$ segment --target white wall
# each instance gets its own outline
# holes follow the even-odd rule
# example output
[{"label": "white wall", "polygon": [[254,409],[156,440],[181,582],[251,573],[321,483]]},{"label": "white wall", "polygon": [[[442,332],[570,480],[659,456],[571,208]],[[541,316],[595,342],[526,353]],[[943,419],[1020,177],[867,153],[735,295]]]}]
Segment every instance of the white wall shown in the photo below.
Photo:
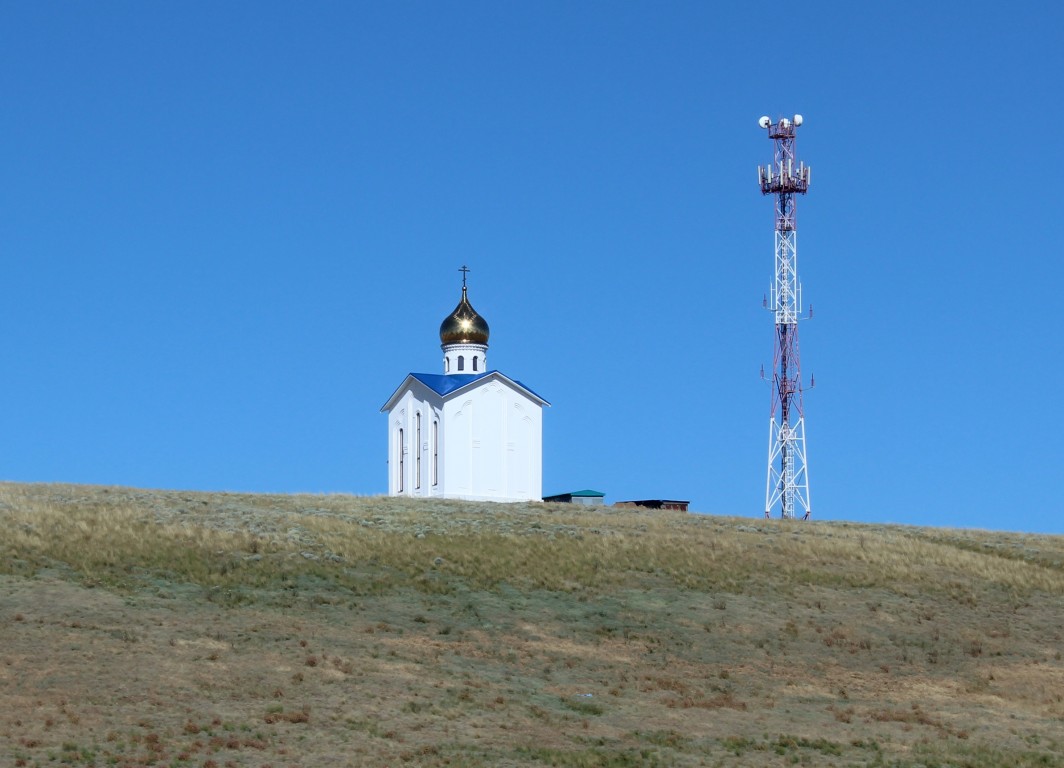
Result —
[{"label": "white wall", "polygon": [[[439,496],[473,500],[513,501],[540,500],[542,496],[542,406],[505,382],[489,376],[484,381],[445,400],[415,379],[388,413],[388,494],[417,497]],[[432,485],[432,419],[439,419],[438,485]],[[422,415],[420,444],[416,439],[418,411]],[[416,476],[419,452],[421,456],[420,488]],[[403,432],[402,462],[398,438],[400,428]],[[400,466],[404,480],[400,486]]]},{"label": "white wall", "polygon": [[444,436],[443,495],[449,498],[504,501],[540,500],[542,496],[542,407],[502,381],[492,379],[444,403],[444,420],[446,427]]},{"label": "white wall", "polygon": [[[482,344],[460,343],[443,345],[444,358],[443,363],[445,374],[479,374],[487,371],[487,346]],[[458,369],[458,356],[463,357],[464,366],[462,370]],[[477,363],[474,369],[474,357]]]},{"label": "white wall", "polygon": [[[442,465],[444,435],[440,397],[426,387],[415,381],[412,388],[407,390],[388,414],[388,495],[433,496],[442,495],[443,470]],[[436,487],[432,483],[432,423],[434,419],[440,420],[440,464],[437,475],[440,482]],[[403,433],[403,459],[401,463],[398,437],[400,428]],[[417,440],[417,413],[421,413],[421,440]],[[419,453],[421,458],[420,465],[420,488],[417,475]],[[400,465],[403,473],[403,481],[400,485]]]}]

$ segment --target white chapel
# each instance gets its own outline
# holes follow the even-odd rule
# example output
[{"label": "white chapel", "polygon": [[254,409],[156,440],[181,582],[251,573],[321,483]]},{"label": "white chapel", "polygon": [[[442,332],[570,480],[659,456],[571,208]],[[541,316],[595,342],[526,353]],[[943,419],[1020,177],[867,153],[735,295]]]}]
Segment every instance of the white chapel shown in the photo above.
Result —
[{"label": "white chapel", "polygon": [[443,374],[409,373],[381,409],[388,419],[388,484],[390,496],[434,497],[505,502],[542,500],[542,409],[550,404],[522,383],[487,367],[489,327],[468,300],[466,280],[468,269],[464,266],[461,300],[440,326],[440,339],[443,352]]}]

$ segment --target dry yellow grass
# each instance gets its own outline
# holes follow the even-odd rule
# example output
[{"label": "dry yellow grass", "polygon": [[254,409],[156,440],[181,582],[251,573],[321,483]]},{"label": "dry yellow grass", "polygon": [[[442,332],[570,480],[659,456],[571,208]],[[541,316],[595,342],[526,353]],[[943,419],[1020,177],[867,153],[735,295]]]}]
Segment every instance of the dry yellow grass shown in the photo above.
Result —
[{"label": "dry yellow grass", "polygon": [[554,505],[501,505],[313,495],[212,494],[78,486],[0,484],[0,764],[148,765],[707,765],[1063,765],[1064,539],[1060,537],[848,524],[798,523]]}]

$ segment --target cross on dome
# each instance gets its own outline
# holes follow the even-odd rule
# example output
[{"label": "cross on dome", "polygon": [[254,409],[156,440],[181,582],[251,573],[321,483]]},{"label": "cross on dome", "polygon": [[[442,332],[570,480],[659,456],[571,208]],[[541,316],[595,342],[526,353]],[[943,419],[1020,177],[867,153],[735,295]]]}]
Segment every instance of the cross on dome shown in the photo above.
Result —
[{"label": "cross on dome", "polygon": [[464,265],[459,270],[463,276],[462,296],[457,306],[444,320],[440,328],[440,339],[442,345],[458,344],[470,344],[487,345],[489,336],[489,326],[485,319],[476,312],[470,303],[467,296],[467,275],[470,269]]}]

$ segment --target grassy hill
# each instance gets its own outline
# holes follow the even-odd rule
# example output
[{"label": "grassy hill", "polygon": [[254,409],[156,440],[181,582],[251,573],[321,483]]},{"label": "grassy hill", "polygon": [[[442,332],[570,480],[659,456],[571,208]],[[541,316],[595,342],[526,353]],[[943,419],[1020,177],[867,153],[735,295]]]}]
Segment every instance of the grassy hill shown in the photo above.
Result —
[{"label": "grassy hill", "polygon": [[798,523],[554,505],[503,505],[338,496],[214,494],[81,486],[0,484],[0,765],[9,766],[535,766],[1063,766],[1064,745],[1064,537],[815,522]]}]

